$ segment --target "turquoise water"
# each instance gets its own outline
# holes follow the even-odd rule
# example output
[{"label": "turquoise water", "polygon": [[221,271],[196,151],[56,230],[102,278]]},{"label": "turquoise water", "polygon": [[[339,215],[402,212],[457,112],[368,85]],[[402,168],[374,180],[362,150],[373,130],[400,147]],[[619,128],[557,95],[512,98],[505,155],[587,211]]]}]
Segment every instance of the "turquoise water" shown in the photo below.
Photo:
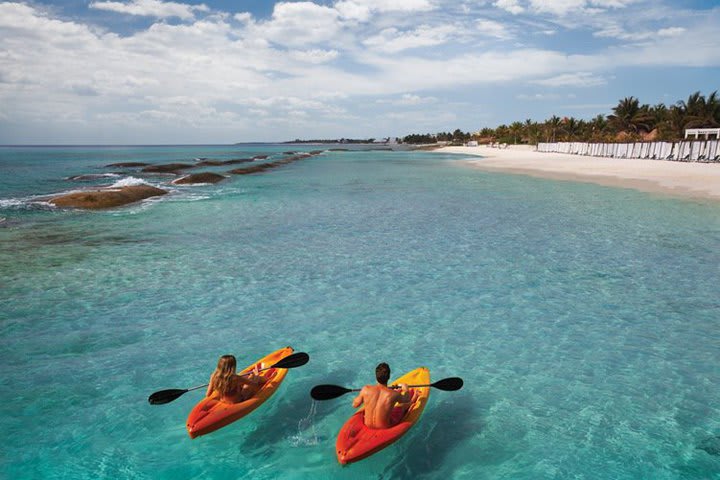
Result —
[{"label": "turquoise water", "polygon": [[[720,434],[720,205],[578,183],[482,172],[465,167],[458,156],[404,152],[330,152],[258,175],[234,177],[214,186],[174,187],[168,196],[128,207],[98,212],[59,210],[44,205],[45,196],[78,187],[121,181],[133,173],[81,183],[64,180],[71,175],[108,172],[102,165],[123,161],[191,161],[197,157],[226,159],[299,148],[284,146],[227,147],[0,148],[0,365],[2,446],[0,477],[58,479],[133,478],[236,478],[697,479],[720,478],[720,452],[709,448]],[[388,361],[396,375],[425,364],[435,379],[462,375],[466,388],[457,392],[433,391],[421,422],[393,446],[358,464],[340,468],[335,459],[334,437],[351,412],[351,396],[314,404],[307,393],[318,382],[354,387],[370,382],[377,362]],[[235,353],[242,365],[286,344],[311,354],[310,364],[290,371],[278,394],[247,418],[210,435],[190,441],[184,426],[187,414],[203,394],[194,391],[167,405],[149,406],[146,396],[157,390],[204,384],[220,354]],[[167,176],[142,177],[166,188]]]}]

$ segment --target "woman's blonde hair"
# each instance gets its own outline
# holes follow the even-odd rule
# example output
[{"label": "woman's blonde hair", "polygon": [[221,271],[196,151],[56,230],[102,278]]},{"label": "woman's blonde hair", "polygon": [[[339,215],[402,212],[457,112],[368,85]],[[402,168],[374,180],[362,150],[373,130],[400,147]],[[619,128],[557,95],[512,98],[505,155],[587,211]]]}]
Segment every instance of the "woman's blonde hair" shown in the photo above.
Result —
[{"label": "woman's blonde hair", "polygon": [[211,384],[214,390],[225,396],[233,393],[236,367],[236,358],[232,355],[223,355],[219,360],[216,368],[211,377]]}]

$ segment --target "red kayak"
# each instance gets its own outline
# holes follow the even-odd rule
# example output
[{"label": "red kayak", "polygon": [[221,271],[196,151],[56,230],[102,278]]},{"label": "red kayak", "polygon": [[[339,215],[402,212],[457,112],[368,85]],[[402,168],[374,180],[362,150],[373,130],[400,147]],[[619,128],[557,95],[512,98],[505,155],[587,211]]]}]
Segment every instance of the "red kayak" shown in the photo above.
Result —
[{"label": "red kayak", "polygon": [[[392,444],[405,434],[418,420],[427,402],[430,390],[429,386],[413,389],[419,392],[416,399],[407,409],[397,406],[393,410],[391,419],[399,422],[388,429],[372,429],[365,426],[364,421],[364,413],[362,409],[353,414],[340,430],[336,443],[336,450],[339,463],[348,464],[364,459]],[[427,368],[421,367],[404,375],[389,385],[395,385],[402,383],[420,385],[430,384],[430,373]]]}]

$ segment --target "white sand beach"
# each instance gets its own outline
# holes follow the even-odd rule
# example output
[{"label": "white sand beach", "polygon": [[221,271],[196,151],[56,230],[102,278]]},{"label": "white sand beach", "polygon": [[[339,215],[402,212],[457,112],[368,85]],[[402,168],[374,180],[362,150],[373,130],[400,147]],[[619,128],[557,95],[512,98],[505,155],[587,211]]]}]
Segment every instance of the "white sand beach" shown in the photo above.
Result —
[{"label": "white sand beach", "polygon": [[464,154],[470,156],[481,156],[485,158],[468,160],[469,165],[483,170],[522,174],[545,178],[589,182],[603,185],[630,188],[644,191],[665,193],[685,197],[720,200],[720,164],[674,162],[661,160],[619,159],[595,157],[555,153],[543,153],[534,151],[534,146],[510,146],[504,149],[485,146],[476,147],[444,147],[434,151],[438,152]]}]

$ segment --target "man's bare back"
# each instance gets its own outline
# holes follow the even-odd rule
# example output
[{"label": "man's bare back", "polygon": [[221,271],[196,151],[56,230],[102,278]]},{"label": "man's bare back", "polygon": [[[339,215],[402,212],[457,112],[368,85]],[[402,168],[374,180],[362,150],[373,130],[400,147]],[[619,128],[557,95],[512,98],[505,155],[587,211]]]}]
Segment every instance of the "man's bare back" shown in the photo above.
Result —
[{"label": "man's bare back", "polygon": [[396,403],[407,404],[412,400],[405,384],[401,384],[401,391],[395,390],[383,385],[368,385],[362,388],[361,393],[353,400],[353,407],[357,408],[364,403],[364,423],[368,428],[382,429],[392,427],[391,414]]}]

